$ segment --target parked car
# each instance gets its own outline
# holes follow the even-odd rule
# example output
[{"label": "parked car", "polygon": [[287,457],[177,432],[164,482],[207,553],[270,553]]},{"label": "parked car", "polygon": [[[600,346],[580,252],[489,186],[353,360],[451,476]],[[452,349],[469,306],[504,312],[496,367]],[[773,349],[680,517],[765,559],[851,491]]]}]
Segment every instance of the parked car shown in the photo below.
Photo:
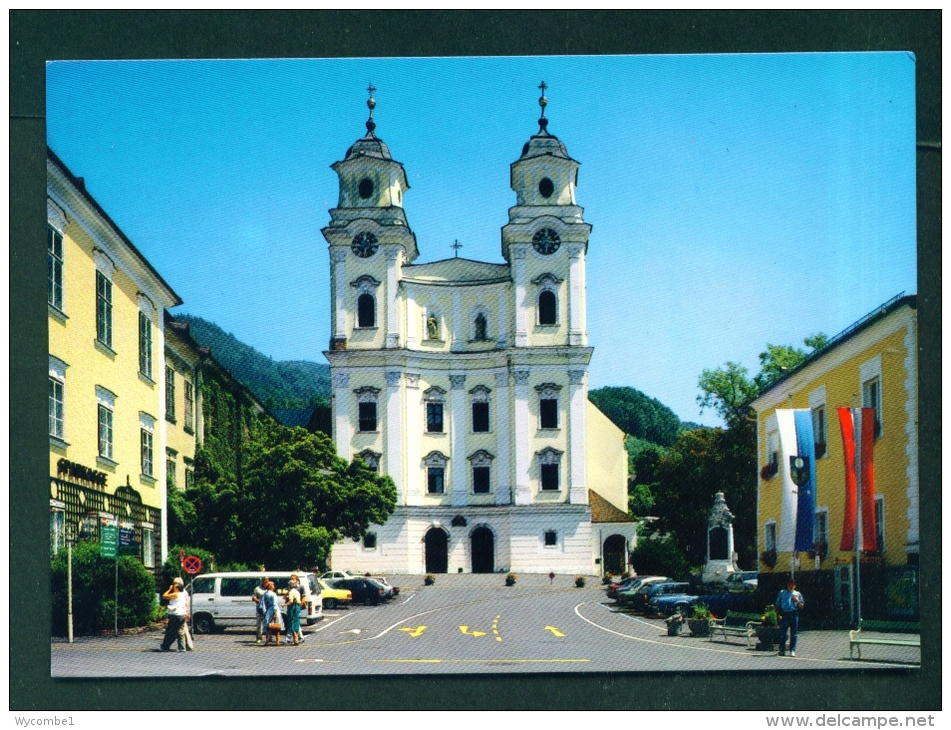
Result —
[{"label": "parked car", "polygon": [[364,577],[347,571],[329,571],[322,574],[320,578],[326,581]]},{"label": "parked car", "polygon": [[336,588],[332,586],[325,580],[321,578],[315,578],[321,589],[323,608],[333,609],[342,604],[348,604],[352,602],[352,594],[350,590]]},{"label": "parked car", "polygon": [[399,595],[400,590],[399,587],[391,585],[384,576],[371,576],[372,579],[380,583],[389,589],[389,597],[391,598]]},{"label": "parked car", "polygon": [[673,593],[655,596],[648,601],[647,614],[653,616],[669,616],[677,612],[687,616],[689,608],[698,602],[704,602],[700,596],[683,593]]},{"label": "parked car", "polygon": [[607,597],[610,599],[616,599],[619,591],[624,590],[641,581],[645,576],[633,576],[623,580],[610,583],[607,589]]},{"label": "parked car", "polygon": [[744,591],[720,591],[716,593],[705,593],[701,595],[696,595],[672,593],[659,595],[650,599],[647,612],[651,615],[669,616],[678,611],[686,615],[690,607],[697,603],[705,604],[713,615],[721,618],[725,616],[728,611],[743,613],[754,613],[759,609],[754,589]]},{"label": "parked car", "polygon": [[654,583],[661,582],[668,582],[672,579],[664,576],[641,576],[627,588],[618,591],[616,597],[616,601],[619,606],[625,606],[630,604],[635,594],[643,588]]},{"label": "parked car", "polygon": [[377,605],[387,599],[388,595],[387,589],[380,583],[370,578],[362,577],[341,578],[331,582],[331,586],[351,591],[353,603],[361,603],[368,606]]},{"label": "parked car", "polygon": [[[234,572],[210,573],[196,576],[191,584],[192,596],[192,624],[196,634],[213,632],[230,626],[243,625],[255,626],[256,618],[256,607],[252,599],[252,594],[265,575],[275,583],[275,590],[279,596],[287,595],[290,576],[295,573],[299,577],[306,608],[302,613],[301,621],[310,625],[322,618],[322,598],[320,586],[315,577],[305,571],[283,571],[279,572]],[[283,611],[283,601],[279,601]]]},{"label": "parked car", "polygon": [[647,612],[649,607],[650,601],[656,596],[675,593],[684,594],[689,591],[690,584],[686,582],[671,582],[659,582],[646,585],[641,587],[634,595],[631,600],[630,606],[631,610],[638,612]]},{"label": "parked car", "polygon": [[755,590],[758,586],[758,571],[739,571],[728,575],[724,584],[728,590],[742,592],[751,589]]}]

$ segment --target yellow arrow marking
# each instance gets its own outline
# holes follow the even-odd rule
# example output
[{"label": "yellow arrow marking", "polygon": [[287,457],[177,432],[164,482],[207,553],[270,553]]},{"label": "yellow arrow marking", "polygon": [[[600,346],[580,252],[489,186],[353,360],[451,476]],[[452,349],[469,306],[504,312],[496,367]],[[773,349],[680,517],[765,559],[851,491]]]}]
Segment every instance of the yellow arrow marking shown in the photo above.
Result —
[{"label": "yellow arrow marking", "polygon": [[460,628],[461,632],[466,635],[470,635],[478,637],[484,636],[487,634],[484,632],[474,631],[470,632],[468,629],[468,625],[462,625],[458,628]]},{"label": "yellow arrow marking", "polygon": [[421,636],[428,626],[423,625],[413,628],[400,628],[399,630],[409,633],[410,636],[414,638]]},{"label": "yellow arrow marking", "polygon": [[553,626],[545,626],[543,630],[550,630],[555,637],[563,637],[566,635],[561,632]]}]

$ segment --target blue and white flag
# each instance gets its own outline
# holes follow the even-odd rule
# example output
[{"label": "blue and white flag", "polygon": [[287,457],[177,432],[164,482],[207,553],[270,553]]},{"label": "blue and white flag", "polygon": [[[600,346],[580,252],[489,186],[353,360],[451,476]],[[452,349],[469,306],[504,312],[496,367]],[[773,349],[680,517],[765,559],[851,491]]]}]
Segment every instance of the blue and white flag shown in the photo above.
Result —
[{"label": "blue and white flag", "polygon": [[776,415],[783,457],[781,464],[783,494],[780,530],[777,546],[777,552],[809,551],[813,549],[816,481],[815,472],[815,449],[812,413],[810,409],[776,409]]}]

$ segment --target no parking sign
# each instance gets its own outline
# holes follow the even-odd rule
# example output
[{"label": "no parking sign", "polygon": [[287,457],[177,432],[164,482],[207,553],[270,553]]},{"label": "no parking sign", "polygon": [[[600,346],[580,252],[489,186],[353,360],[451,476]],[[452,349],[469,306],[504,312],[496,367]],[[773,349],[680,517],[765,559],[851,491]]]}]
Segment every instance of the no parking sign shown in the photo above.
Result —
[{"label": "no parking sign", "polygon": [[202,562],[199,557],[192,555],[187,555],[182,561],[182,567],[187,574],[194,575],[200,572],[202,567]]}]

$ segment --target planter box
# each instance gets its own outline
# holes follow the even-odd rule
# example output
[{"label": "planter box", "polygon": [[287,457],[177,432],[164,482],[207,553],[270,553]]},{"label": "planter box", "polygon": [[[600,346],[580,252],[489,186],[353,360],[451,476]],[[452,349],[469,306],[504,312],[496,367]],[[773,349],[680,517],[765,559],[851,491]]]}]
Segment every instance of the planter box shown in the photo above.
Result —
[{"label": "planter box", "polygon": [[779,644],[781,635],[779,627],[766,627],[757,630],[758,643],[756,647],[757,650],[769,650]]},{"label": "planter box", "polygon": [[709,635],[710,628],[709,627],[709,619],[688,619],[687,623],[690,629],[692,635],[705,637]]}]

